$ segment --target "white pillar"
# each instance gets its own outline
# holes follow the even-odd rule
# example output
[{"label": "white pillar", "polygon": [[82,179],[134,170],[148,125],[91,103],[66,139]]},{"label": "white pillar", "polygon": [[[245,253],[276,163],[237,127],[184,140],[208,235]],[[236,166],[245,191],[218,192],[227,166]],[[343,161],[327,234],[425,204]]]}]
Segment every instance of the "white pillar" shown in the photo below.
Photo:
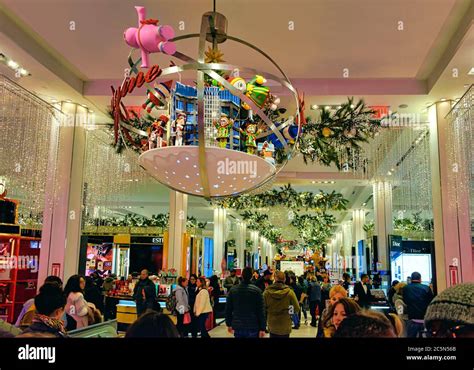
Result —
[{"label": "white pillar", "polygon": [[226,231],[226,209],[222,208],[215,208],[214,211],[214,264],[213,269],[215,272],[215,274],[219,276],[225,272],[222,269],[222,264],[224,257],[224,247]]},{"label": "white pillar", "polygon": [[45,207],[40,258],[40,266],[38,280],[40,286],[48,275],[57,274],[65,281],[72,275],[77,274],[79,265],[83,190],[83,171],[86,148],[86,131],[84,126],[90,118],[87,109],[72,103],[64,103],[61,108],[66,117],[65,121],[52,127],[52,146],[49,159],[51,164],[57,161],[56,171],[49,170],[45,193]]},{"label": "white pillar", "polygon": [[169,231],[169,241],[167,261],[168,269],[173,268],[177,270],[177,274],[180,275],[184,274],[183,268],[183,258],[187,258],[183,254],[183,244],[184,234],[186,230],[188,195],[176,191],[170,190],[170,208]]},{"label": "white pillar", "polygon": [[258,231],[254,230],[252,230],[250,234],[251,234],[252,247],[251,252],[252,256],[251,267],[254,268],[254,260],[255,262],[254,254],[258,252],[259,239],[259,235]]},{"label": "white pillar", "polygon": [[391,183],[384,181],[380,181],[373,184],[374,217],[375,225],[375,233],[377,236],[377,241],[378,261],[374,261],[381,263],[380,270],[389,270],[388,239],[388,235],[393,231],[392,206],[392,187]]},{"label": "white pillar", "polygon": [[247,266],[245,266],[244,256],[244,252],[246,245],[246,223],[242,221],[242,222],[236,222],[235,233],[236,246],[237,252],[237,256],[239,263],[239,268],[243,268]]},{"label": "white pillar", "polygon": [[345,268],[349,268],[351,269],[354,265],[353,260],[354,262],[354,256],[352,256],[352,221],[347,221],[342,224],[343,242],[343,253],[341,253],[345,262],[341,263],[340,269],[345,271],[342,265],[345,265]]},{"label": "white pillar", "polygon": [[365,221],[365,210],[361,209],[354,209],[352,212],[352,235],[353,239],[352,244],[355,248],[355,257],[357,257],[353,259],[353,266],[356,270],[356,277],[359,278],[360,276],[360,267],[366,266],[363,259],[363,255],[361,256],[359,252],[358,245],[359,240],[365,240],[365,232],[363,228]]},{"label": "white pillar", "polygon": [[469,208],[469,184],[456,183],[460,172],[471,171],[469,167],[473,163],[452,163],[448,149],[448,136],[454,134],[449,131],[454,129],[446,117],[451,108],[451,103],[447,101],[437,103],[429,108],[431,177],[432,187],[435,249],[436,279],[438,293],[451,285],[451,278],[449,272],[450,266],[457,266],[459,283],[473,281],[473,255],[471,241],[471,228]]}]

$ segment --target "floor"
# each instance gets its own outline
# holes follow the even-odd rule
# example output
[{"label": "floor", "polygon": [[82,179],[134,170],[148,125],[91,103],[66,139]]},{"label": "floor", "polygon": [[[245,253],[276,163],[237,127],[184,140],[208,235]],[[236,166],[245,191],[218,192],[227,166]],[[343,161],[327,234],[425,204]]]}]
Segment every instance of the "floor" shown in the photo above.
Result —
[{"label": "floor", "polygon": [[[305,326],[304,321],[298,330],[292,330],[290,337],[299,338],[297,337],[304,338],[316,338],[317,328],[309,326],[309,322],[307,326],[306,324]],[[233,338],[233,335],[228,333],[226,323],[222,323],[215,328],[209,332],[210,336],[214,338]],[[267,333],[266,337],[270,336]],[[221,320],[218,320],[218,324],[219,322]]]}]

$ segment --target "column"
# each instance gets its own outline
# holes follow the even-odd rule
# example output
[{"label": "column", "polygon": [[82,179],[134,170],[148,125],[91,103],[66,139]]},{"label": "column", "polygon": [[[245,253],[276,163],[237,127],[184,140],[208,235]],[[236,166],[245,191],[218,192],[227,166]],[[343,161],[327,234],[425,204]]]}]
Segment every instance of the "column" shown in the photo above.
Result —
[{"label": "column", "polygon": [[224,273],[222,270],[223,259],[225,258],[224,253],[224,247],[226,231],[226,209],[222,208],[215,208],[214,212],[214,264],[213,269],[218,276]]},{"label": "column", "polygon": [[358,279],[363,271],[367,272],[367,269],[364,269],[365,264],[364,257],[364,250],[360,254],[359,247],[359,240],[365,240],[365,232],[363,228],[365,221],[365,209],[354,209],[352,212],[352,244],[355,248],[355,254],[352,267],[356,269],[356,278]]},{"label": "column", "polygon": [[237,252],[237,256],[239,263],[239,268],[242,268],[246,267],[245,264],[244,253],[246,245],[246,223],[242,221],[236,223],[235,234],[236,246]]},{"label": "column", "polygon": [[254,268],[255,268],[255,253],[259,252],[258,251],[259,239],[259,235],[258,231],[254,230],[253,229],[250,233],[250,237],[252,242],[252,247],[250,252],[252,256],[251,263],[251,267]]},{"label": "column", "polygon": [[388,239],[388,235],[393,231],[392,206],[392,187],[391,183],[384,181],[380,181],[373,184],[374,217],[375,225],[375,233],[377,236],[377,243],[378,261],[374,261],[381,264],[376,270],[389,270]]},{"label": "column", "polygon": [[167,268],[169,269],[173,268],[177,270],[177,274],[180,275],[184,274],[182,260],[187,257],[183,253],[184,235],[186,231],[187,210],[188,200],[188,195],[176,191],[170,190],[170,207],[169,230],[169,237],[168,252],[166,257],[167,261]]},{"label": "column", "polygon": [[453,129],[446,117],[451,108],[451,101],[437,103],[429,108],[430,142],[430,161],[431,166],[435,249],[436,277],[436,284],[438,293],[453,284],[449,272],[452,265],[458,270],[457,278],[459,283],[473,281],[473,268],[471,238],[471,227],[470,223],[468,186],[461,186],[455,182],[459,171],[467,171],[461,166],[468,166],[473,164],[457,163],[451,163],[447,146],[449,131]]},{"label": "column", "polygon": [[354,257],[352,254],[352,221],[347,221],[342,224],[343,242],[343,249],[342,257],[343,255],[342,266],[339,267],[344,273],[346,268],[350,268],[351,270],[354,265],[353,263]]},{"label": "column", "polygon": [[48,177],[45,192],[45,203],[40,258],[40,266],[38,280],[40,286],[48,275],[56,274],[64,280],[78,273],[81,231],[81,219],[83,203],[83,171],[86,149],[86,131],[85,126],[91,118],[86,108],[73,103],[63,103],[61,109],[64,114],[64,121],[53,125],[51,139],[52,143],[49,159],[51,166],[48,172]]}]

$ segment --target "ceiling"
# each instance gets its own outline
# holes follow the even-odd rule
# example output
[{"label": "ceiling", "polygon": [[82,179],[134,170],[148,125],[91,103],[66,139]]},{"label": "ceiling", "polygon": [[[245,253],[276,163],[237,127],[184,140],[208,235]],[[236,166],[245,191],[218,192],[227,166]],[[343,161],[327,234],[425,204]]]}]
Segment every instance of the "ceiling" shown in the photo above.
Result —
[{"label": "ceiling", "polygon": [[[307,114],[311,114],[310,105],[339,104],[350,96],[362,98],[370,105],[389,105],[392,111],[421,113],[426,106],[442,98],[453,99],[460,97],[469,85],[474,83],[474,76],[466,74],[474,65],[474,0],[332,0],[242,0],[224,1],[217,1],[217,11],[225,14],[228,20],[228,34],[245,40],[264,50],[282,67],[298,90],[305,92]],[[130,48],[123,42],[122,33],[127,28],[136,26],[135,0],[0,0],[0,52],[15,60],[31,72],[31,76],[17,79],[10,69],[0,64],[0,72],[12,78],[47,101],[70,99],[95,110],[97,123],[111,122],[106,113],[110,98],[110,85],[120,85]],[[274,185],[291,182],[297,190],[340,190],[350,201],[350,206],[359,207],[372,189],[366,180],[317,165],[305,165],[299,157],[291,161],[279,175]],[[140,3],[148,9],[147,18],[158,18],[162,23],[173,26],[177,35],[199,32],[201,14],[212,9],[212,1],[180,0],[144,0]],[[168,203],[169,191],[151,180],[130,200],[130,211],[147,215],[164,211]],[[221,46],[227,62],[274,73],[268,62],[254,52],[229,41]],[[202,219],[212,219],[212,211],[204,199],[190,198],[190,214]],[[178,42],[178,50],[195,58],[197,40],[186,40]],[[154,55],[151,60],[163,66],[168,65],[170,58],[163,55]],[[140,102],[141,96],[127,97],[127,103],[133,105]],[[311,183],[324,180],[336,182],[327,184]],[[349,76],[342,76],[346,68]],[[405,103],[408,108],[398,108]],[[290,97],[282,97],[284,103]]]}]

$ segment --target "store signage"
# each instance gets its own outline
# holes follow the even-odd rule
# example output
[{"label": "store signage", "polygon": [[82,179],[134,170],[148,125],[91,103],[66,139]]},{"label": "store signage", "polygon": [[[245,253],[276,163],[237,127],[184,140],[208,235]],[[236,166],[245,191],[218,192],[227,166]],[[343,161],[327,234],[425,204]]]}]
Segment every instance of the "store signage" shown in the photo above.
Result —
[{"label": "store signage", "polygon": [[115,88],[111,86],[112,91],[111,108],[112,114],[114,118],[114,125],[117,129],[121,121],[128,121],[130,117],[129,113],[126,109],[122,102],[122,98],[126,97],[128,93],[132,93],[135,87],[141,88],[145,82],[150,83],[160,76],[162,72],[161,68],[157,65],[153,65],[145,74],[141,71],[134,77],[127,76],[119,87]]},{"label": "store signage", "polygon": [[51,275],[54,276],[60,277],[60,274],[61,264],[57,263],[53,263],[51,269]]},{"label": "store signage", "polygon": [[163,242],[163,238],[161,237],[157,237],[152,239],[152,243],[157,244],[162,244]]},{"label": "store signage", "polygon": [[454,285],[458,284],[458,266],[450,265],[449,268],[450,282],[450,286],[454,286]]}]

